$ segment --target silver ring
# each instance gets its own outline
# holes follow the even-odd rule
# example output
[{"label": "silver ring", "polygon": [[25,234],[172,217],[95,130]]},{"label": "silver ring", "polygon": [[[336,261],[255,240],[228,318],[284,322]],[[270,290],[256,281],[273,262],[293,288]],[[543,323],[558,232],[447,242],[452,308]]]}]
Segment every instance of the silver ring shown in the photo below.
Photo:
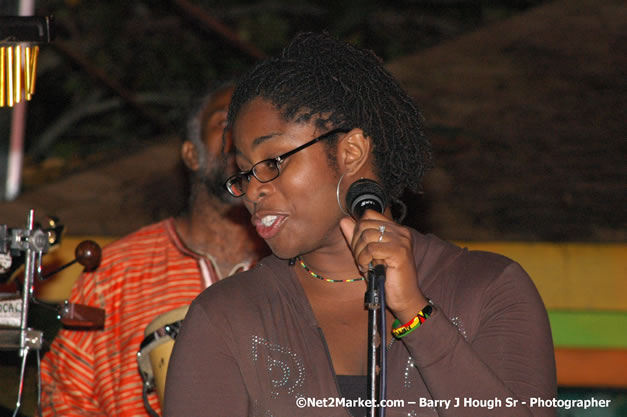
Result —
[{"label": "silver ring", "polygon": [[382,240],[386,229],[385,225],[380,225],[379,228],[380,235],[378,239],[378,242],[381,242]]}]

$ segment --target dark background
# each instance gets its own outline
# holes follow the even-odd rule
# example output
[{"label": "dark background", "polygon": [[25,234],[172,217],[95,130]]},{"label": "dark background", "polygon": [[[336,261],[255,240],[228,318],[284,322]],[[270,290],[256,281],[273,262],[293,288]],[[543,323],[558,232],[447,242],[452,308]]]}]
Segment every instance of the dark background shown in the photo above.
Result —
[{"label": "dark background", "polygon": [[[228,3],[207,0],[107,1],[57,0],[37,3],[37,15],[55,15],[57,40],[41,49],[36,94],[28,106],[28,114],[23,192],[16,203],[0,203],[2,223],[23,224],[27,207],[60,217],[72,234],[121,235],[179,210],[184,200],[184,176],[172,164],[139,157],[123,166],[114,165],[155,145],[173,143],[171,152],[176,154],[176,139],[188,100],[213,80],[235,77],[264,55],[276,54],[295,33],[304,30],[326,30],[344,40],[375,50],[423,109],[428,134],[434,146],[436,168],[428,175],[423,196],[406,196],[411,209],[406,223],[454,240],[624,241],[626,236],[625,193],[626,166],[625,162],[626,46],[625,8],[620,1],[460,0],[419,1],[315,1],[294,3],[290,1],[232,1]],[[106,193],[89,194],[103,184],[90,183],[90,171],[118,182]],[[0,132],[8,132],[8,110],[1,109]],[[142,177],[129,166],[151,173]]]}]

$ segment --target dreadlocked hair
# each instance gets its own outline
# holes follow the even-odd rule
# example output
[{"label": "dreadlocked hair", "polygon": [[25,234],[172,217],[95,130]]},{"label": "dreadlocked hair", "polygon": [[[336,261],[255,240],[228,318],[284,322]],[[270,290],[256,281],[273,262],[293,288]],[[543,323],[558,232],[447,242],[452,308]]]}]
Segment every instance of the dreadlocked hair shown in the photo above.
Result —
[{"label": "dreadlocked hair", "polygon": [[307,123],[313,119],[317,128],[361,128],[374,143],[375,171],[388,195],[394,198],[399,197],[405,189],[419,193],[423,174],[431,165],[431,146],[424,134],[421,115],[411,99],[398,83],[384,68],[381,61],[373,52],[360,49],[335,39],[325,33],[301,33],[286,47],[278,58],[270,58],[253,67],[239,82],[233,95],[228,117],[228,124],[230,128],[244,104],[256,98],[261,98],[273,104],[285,120],[300,123]]}]

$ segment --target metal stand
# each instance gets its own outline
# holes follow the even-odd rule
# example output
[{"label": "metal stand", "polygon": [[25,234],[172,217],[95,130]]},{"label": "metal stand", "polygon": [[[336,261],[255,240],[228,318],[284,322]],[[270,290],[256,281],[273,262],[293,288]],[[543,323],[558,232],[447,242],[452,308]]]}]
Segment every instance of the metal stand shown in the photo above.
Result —
[{"label": "metal stand", "polygon": [[[368,392],[368,400],[371,400],[371,405],[368,416],[371,417],[376,417],[377,413],[377,408],[374,403],[385,399],[386,373],[385,348],[385,334],[386,330],[385,319],[385,302],[384,295],[385,267],[382,265],[376,265],[368,271],[368,287],[365,296],[365,304],[368,309],[368,366],[367,370]],[[385,416],[385,408],[379,408],[379,417]],[[379,333],[378,327],[379,323],[382,327]],[[379,365],[379,371],[377,374],[377,365]],[[380,338],[376,337],[380,333]]]},{"label": "metal stand", "polygon": [[[19,329],[0,330],[0,349],[18,349],[19,356],[22,357],[20,372],[20,380],[18,388],[18,396],[13,416],[16,416],[21,406],[27,357],[30,350],[37,350],[38,358],[42,343],[43,335],[41,331],[31,329],[27,327],[28,321],[29,303],[32,297],[34,277],[41,272],[41,263],[42,255],[49,249],[48,235],[40,229],[34,229],[34,210],[30,210],[25,229],[11,230],[11,236],[3,236],[2,249],[7,250],[25,252],[25,268],[22,291],[20,326]],[[41,388],[38,382],[37,390],[39,394]],[[38,366],[38,381],[40,370]]]},{"label": "metal stand", "polygon": [[30,211],[25,229],[9,229],[4,225],[0,225],[0,254],[9,256],[24,253],[24,275],[21,299],[1,299],[0,302],[16,315],[3,318],[4,322],[0,324],[16,327],[20,328],[0,330],[0,350],[18,350],[21,360],[20,378],[16,407],[13,416],[17,415],[21,406],[27,357],[31,349],[37,352],[37,413],[41,416],[41,406],[40,402],[41,388],[40,352],[43,342],[43,331],[28,329],[29,302],[57,312],[58,318],[64,326],[85,329],[96,329],[104,327],[105,311],[99,308],[78,304],[69,303],[67,300],[61,305],[52,304],[37,300],[33,295],[35,277],[41,281],[69,265],[78,262],[85,267],[85,271],[91,271],[99,265],[101,254],[100,247],[93,241],[82,241],[75,250],[76,260],[42,277],[42,257],[56,241],[62,230],[62,226],[58,228],[51,222],[52,229],[34,228],[34,210]]},{"label": "metal stand", "polygon": [[42,229],[34,226],[34,210],[30,210],[25,229],[10,229],[0,224],[0,255],[9,256],[24,253],[24,275],[21,298],[0,299],[0,303],[10,311],[16,313],[4,318],[0,325],[8,325],[16,329],[0,329],[0,350],[18,350],[21,360],[20,378],[16,407],[13,416],[17,415],[21,405],[28,352],[34,350],[37,354],[37,413],[41,415],[40,397],[41,393],[40,351],[43,343],[43,332],[27,328],[30,302],[55,311],[58,318],[64,326],[85,329],[98,329],[104,326],[105,312],[100,308],[66,302],[60,305],[52,304],[37,300],[33,295],[35,277],[41,281],[69,265],[78,262],[85,267],[85,271],[91,271],[98,267],[101,256],[100,247],[94,241],[82,241],[75,250],[76,259],[53,272],[43,276],[41,270],[43,254],[47,252],[52,244],[56,244],[63,228],[57,226],[55,221],[50,221],[51,229]]}]

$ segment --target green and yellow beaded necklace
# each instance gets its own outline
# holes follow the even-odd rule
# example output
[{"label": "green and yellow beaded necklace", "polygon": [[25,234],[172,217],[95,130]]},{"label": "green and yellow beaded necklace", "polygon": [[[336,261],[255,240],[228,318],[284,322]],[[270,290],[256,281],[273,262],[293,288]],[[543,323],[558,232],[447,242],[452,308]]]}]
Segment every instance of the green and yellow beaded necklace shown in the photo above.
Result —
[{"label": "green and yellow beaded necklace", "polygon": [[316,278],[327,282],[340,283],[348,283],[353,282],[362,281],[366,278],[360,277],[352,279],[340,280],[326,278],[313,272],[304,262],[301,257],[297,257],[298,260],[303,269],[304,269],[312,276]]}]

